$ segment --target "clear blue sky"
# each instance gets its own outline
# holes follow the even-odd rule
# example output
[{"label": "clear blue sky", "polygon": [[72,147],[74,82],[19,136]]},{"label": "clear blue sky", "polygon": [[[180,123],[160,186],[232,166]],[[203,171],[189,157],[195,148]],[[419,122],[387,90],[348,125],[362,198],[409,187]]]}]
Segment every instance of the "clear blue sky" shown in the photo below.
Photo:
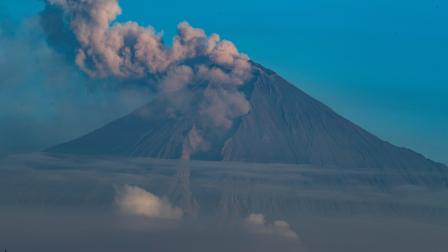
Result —
[{"label": "clear blue sky", "polygon": [[[188,20],[192,25],[204,28],[208,32],[216,32],[236,43],[240,50],[247,53],[254,60],[274,70],[303,90],[322,101],[344,116],[384,139],[401,146],[409,147],[438,161],[448,162],[448,2],[440,0],[379,0],[373,1],[351,0],[301,0],[251,1],[231,0],[221,1],[199,0],[162,0],[145,1],[139,0],[121,0],[123,14],[119,20],[134,20],[144,25],[153,25],[158,31],[163,30],[169,39],[174,32],[178,21]],[[3,0],[0,4],[1,9],[18,20],[34,15],[42,6],[38,0]]]}]

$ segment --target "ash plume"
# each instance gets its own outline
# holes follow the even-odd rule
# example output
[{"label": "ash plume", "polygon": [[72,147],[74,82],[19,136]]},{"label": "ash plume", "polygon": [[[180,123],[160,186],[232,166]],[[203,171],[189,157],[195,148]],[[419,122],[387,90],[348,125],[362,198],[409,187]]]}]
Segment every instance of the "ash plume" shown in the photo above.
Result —
[{"label": "ash plume", "polygon": [[[170,109],[176,111],[178,107],[193,106],[202,124],[193,126],[198,128],[196,132],[202,131],[207,132],[214,129],[229,129],[236,118],[246,114],[250,111],[250,105],[241,89],[242,85],[252,77],[251,63],[246,55],[239,52],[233,43],[227,40],[222,40],[218,34],[207,35],[202,29],[195,28],[186,22],[181,22],[177,28],[177,32],[172,41],[172,46],[166,46],[163,42],[162,34],[157,32],[151,27],[144,27],[134,22],[119,23],[115,19],[123,12],[117,0],[46,0],[47,10],[52,10],[42,12],[42,23],[57,23],[61,31],[52,30],[49,35],[56,46],[67,47],[67,42],[53,38],[60,34],[66,34],[68,30],[73,36],[75,41],[74,46],[71,50],[74,54],[73,58],[77,66],[90,77],[96,79],[116,78],[123,80],[138,80],[159,94],[168,96],[175,91],[177,100],[167,99],[170,103]],[[198,86],[204,87],[198,100],[192,104],[191,99],[184,99]],[[191,149],[183,151],[190,153],[197,151],[193,147],[201,147],[201,143],[188,144],[190,140],[184,145]],[[195,139],[204,139],[198,132]],[[190,154],[183,157],[188,159]]]},{"label": "ash plume", "polygon": [[189,131],[187,136],[184,140],[182,148],[182,154],[181,159],[184,160],[188,160],[190,159],[192,154],[202,146],[204,146],[204,148],[207,148],[206,143],[203,138],[198,131],[195,125],[190,131]]}]

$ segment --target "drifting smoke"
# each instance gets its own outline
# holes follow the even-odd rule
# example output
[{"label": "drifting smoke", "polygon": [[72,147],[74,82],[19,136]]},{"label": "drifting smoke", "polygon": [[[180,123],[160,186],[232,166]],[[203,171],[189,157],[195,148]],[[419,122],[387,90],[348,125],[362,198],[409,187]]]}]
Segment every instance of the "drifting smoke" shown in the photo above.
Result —
[{"label": "drifting smoke", "polygon": [[176,207],[173,207],[169,201],[165,199],[162,199],[153,194],[142,189],[138,187],[126,186],[117,194],[116,202],[118,206],[122,212],[128,215],[144,217],[150,219],[163,219],[178,220],[182,218],[183,213],[181,209]]},{"label": "drifting smoke", "polygon": [[245,220],[245,224],[249,231],[255,234],[266,235],[272,235],[296,240],[299,239],[298,235],[291,229],[288,223],[282,220],[277,220],[272,223],[267,223],[263,214],[250,214]]},{"label": "drifting smoke", "polygon": [[208,147],[204,145],[204,140],[197,130],[196,126],[193,126],[193,127],[189,132],[183,143],[181,160],[188,160],[194,151],[197,150],[200,146],[204,146],[204,148]]},{"label": "drifting smoke", "polygon": [[[162,43],[162,35],[158,33],[151,27],[143,27],[134,22],[119,23],[114,21],[122,11],[117,0],[47,0],[47,8],[53,11],[43,13],[43,20],[50,20],[62,29],[64,25],[73,35],[76,41],[73,49],[75,61],[81,70],[93,78],[117,78],[123,80],[140,80],[153,90],[157,90],[162,95],[175,92],[182,93],[191,92],[191,88],[195,85],[201,85],[205,86],[199,101],[195,101],[197,113],[204,123],[196,125],[197,129],[192,129],[199,135],[201,131],[208,131],[213,128],[229,129],[235,119],[249,112],[250,106],[239,87],[251,78],[251,65],[246,55],[239,53],[237,49],[232,42],[220,39],[219,35],[215,34],[207,36],[203,30],[195,28],[184,22],[180,23],[177,28],[177,34],[173,39],[171,48]],[[204,144],[183,144],[186,146],[199,148],[207,142],[203,140]],[[52,31],[49,37],[65,33]],[[173,108],[179,104],[186,105],[182,102],[177,101],[172,104]],[[195,152],[194,148],[184,152]],[[68,47],[66,43],[60,46]],[[182,95],[176,98],[182,100]],[[189,155],[183,157],[188,159]]]}]

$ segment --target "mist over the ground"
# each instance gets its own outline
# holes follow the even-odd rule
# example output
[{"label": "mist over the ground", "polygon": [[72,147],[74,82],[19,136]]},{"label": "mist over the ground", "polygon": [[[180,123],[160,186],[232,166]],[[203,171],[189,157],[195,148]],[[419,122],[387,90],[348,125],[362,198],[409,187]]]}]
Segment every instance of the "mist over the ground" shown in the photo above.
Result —
[{"label": "mist over the ground", "polygon": [[24,156],[11,157],[0,162],[0,246],[8,247],[10,251],[27,251],[31,249],[39,251],[121,251],[125,250],[142,251],[248,251],[345,252],[404,251],[409,252],[428,251],[443,252],[448,244],[445,238],[448,217],[447,188],[434,172],[408,174],[394,171],[329,170],[301,165],[260,164],[161,160],[142,158],[106,158],[35,154]]},{"label": "mist over the ground", "polygon": [[[87,213],[85,209],[60,209],[44,211],[37,209],[28,209],[33,212],[25,212],[18,209],[0,209],[0,217],[2,224],[0,231],[0,246],[7,246],[10,251],[65,251],[69,252],[82,250],[87,251],[168,251],[203,252],[216,251],[220,252],[237,251],[261,251],[265,252],[280,251],[308,252],[298,240],[273,235],[253,234],[241,225],[217,225],[215,223],[179,224],[167,223],[163,221],[148,222],[143,219],[127,219],[111,212],[91,210]],[[26,228],[26,232],[16,226]],[[41,230],[44,225],[46,230]],[[60,228],[63,222],[64,228]]]}]

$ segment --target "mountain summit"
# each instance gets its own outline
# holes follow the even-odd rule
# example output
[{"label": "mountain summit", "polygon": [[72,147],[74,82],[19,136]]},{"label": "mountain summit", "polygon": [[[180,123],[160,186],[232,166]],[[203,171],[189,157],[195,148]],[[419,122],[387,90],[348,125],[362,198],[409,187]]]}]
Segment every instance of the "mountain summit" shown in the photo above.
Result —
[{"label": "mountain summit", "polygon": [[[295,87],[275,73],[253,62],[254,77],[241,87],[252,108],[249,113],[235,119],[230,128],[215,130],[207,133],[207,146],[187,156],[192,159],[203,160],[309,164],[321,167],[392,169],[413,170],[436,170],[446,167],[408,149],[398,147],[382,140],[339,115],[325,105]],[[186,108],[181,113],[173,114],[166,107],[166,97],[155,99],[130,114],[75,140],[50,148],[48,152],[87,155],[105,155],[147,157],[169,159],[182,159],[185,155],[185,145],[194,141],[196,127],[199,123],[195,108]],[[190,98],[194,100],[194,94],[202,91],[199,87]]]}]

